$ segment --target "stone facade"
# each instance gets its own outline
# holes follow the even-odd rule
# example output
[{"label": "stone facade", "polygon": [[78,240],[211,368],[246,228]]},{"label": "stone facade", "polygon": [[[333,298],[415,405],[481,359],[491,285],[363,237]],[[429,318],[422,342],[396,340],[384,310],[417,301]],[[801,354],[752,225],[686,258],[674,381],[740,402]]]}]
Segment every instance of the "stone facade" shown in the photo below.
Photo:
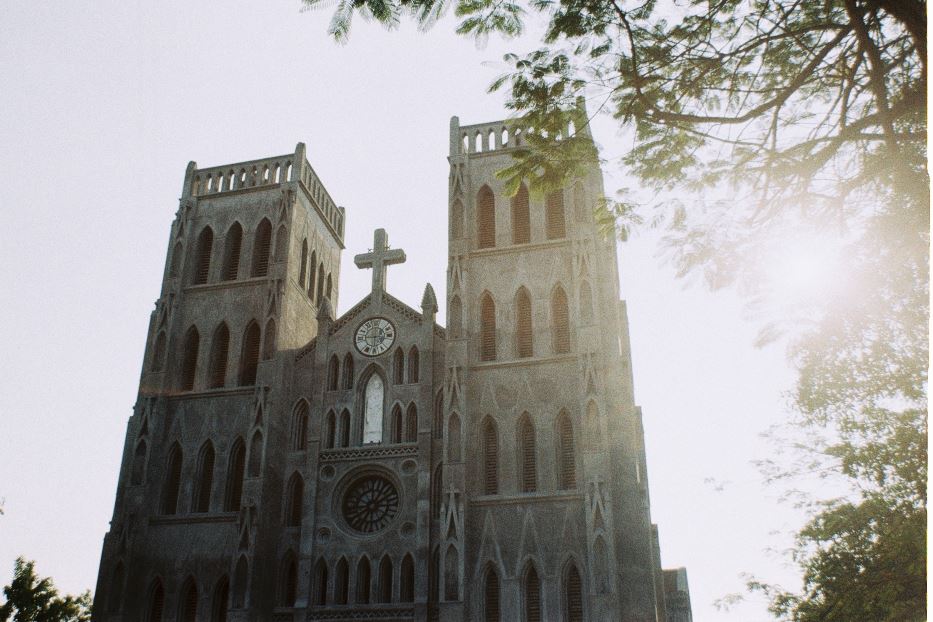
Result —
[{"label": "stone facade", "polygon": [[599,236],[591,207],[603,188],[598,168],[560,192],[541,198],[522,189],[510,199],[493,173],[508,164],[519,139],[504,122],[461,127],[455,117],[450,125],[450,226],[446,329],[435,323],[438,301],[428,284],[418,311],[387,293],[386,268],[405,261],[404,251],[389,248],[384,230],[377,230],[372,251],[355,256],[357,267],[373,270],[372,293],[336,319],[345,212],[331,199],[298,145],[294,154],[208,169],[189,164],[170,240],[161,295],[152,314],[137,403],[128,426],[111,530],[105,536],[94,607],[95,621],[218,620],[612,620],[655,622],[667,619],[664,584],[677,585],[679,620],[690,618],[686,578],[664,581],[655,526],[650,521],[641,414],[634,403],[625,304],[620,301],[615,244]]}]

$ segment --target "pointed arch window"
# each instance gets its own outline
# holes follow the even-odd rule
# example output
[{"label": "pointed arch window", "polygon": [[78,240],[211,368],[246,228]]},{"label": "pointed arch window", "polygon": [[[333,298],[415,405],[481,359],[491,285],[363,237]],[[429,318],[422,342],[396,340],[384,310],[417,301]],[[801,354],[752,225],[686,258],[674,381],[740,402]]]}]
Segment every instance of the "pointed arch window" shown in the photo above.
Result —
[{"label": "pointed arch window", "polygon": [[293,554],[289,551],[286,555],[283,561],[280,578],[280,597],[279,601],[281,606],[290,607],[294,607],[297,594],[297,565]]},{"label": "pointed arch window", "polygon": [[166,471],[166,477],[163,489],[162,514],[169,515],[173,515],[177,513],[178,498],[180,490],[182,464],[183,456],[181,447],[175,442],[170,451]]},{"label": "pointed arch window", "polygon": [[496,314],[495,303],[490,295],[487,293],[481,298],[481,314],[480,359],[483,361],[492,361],[496,360]]},{"label": "pointed arch window", "polygon": [[591,287],[588,281],[583,280],[580,286],[579,304],[582,323],[587,325],[593,323],[594,314],[593,311],[593,299]]},{"label": "pointed arch window", "polygon": [[563,194],[563,190],[558,190],[547,195],[546,200],[546,235],[549,240],[564,238],[566,234]]},{"label": "pointed arch window", "polygon": [[[296,407],[293,417],[292,436],[292,449],[298,451],[303,451],[307,449],[307,431],[309,419],[309,407],[307,401],[301,400]],[[331,413],[331,418],[333,417],[333,413]]]},{"label": "pointed arch window", "polygon": [[329,300],[333,300],[332,295],[332,285],[333,287],[332,276],[329,272],[326,279],[326,288],[325,295]]},{"label": "pointed arch window", "polygon": [[250,445],[249,459],[247,473],[250,478],[260,477],[262,462],[263,440],[261,432],[257,430],[252,437]]},{"label": "pointed arch window", "polygon": [[286,525],[290,527],[300,527],[302,522],[303,512],[303,494],[304,492],[303,479],[300,474],[294,473],[290,479],[287,486],[285,511]]},{"label": "pointed arch window", "polygon": [[145,440],[140,440],[137,444],[135,449],[131,471],[130,484],[136,486],[144,484],[146,456],[147,456],[147,444]]},{"label": "pointed arch window", "polygon": [[150,591],[149,606],[146,622],[162,622],[163,618],[165,594],[161,581],[156,578]]},{"label": "pointed arch window", "polygon": [[338,389],[339,377],[339,360],[336,354],[333,354],[329,361],[327,379],[327,390],[333,391]]},{"label": "pointed arch window", "polygon": [[521,493],[535,492],[537,488],[536,447],[535,431],[529,415],[526,412],[521,418],[519,424],[519,434],[520,486]]},{"label": "pointed arch window", "polygon": [[353,388],[354,374],[354,361],[351,354],[347,353],[344,358],[343,365],[342,389],[349,390]]},{"label": "pointed arch window", "polygon": [[208,388],[221,388],[225,385],[229,348],[229,342],[230,334],[226,323],[222,322],[215,331],[212,339],[208,375]]},{"label": "pointed arch window", "polygon": [[319,558],[315,566],[314,573],[314,578],[312,598],[313,604],[317,606],[325,606],[327,602],[328,574],[328,569],[326,561],[322,558]]},{"label": "pointed arch window", "polygon": [[236,566],[234,576],[234,585],[232,603],[233,608],[244,608],[246,604],[246,598],[248,583],[248,563],[245,555],[241,555]]},{"label": "pointed arch window", "polygon": [[236,280],[239,274],[239,267],[242,243],[242,226],[236,221],[228,230],[225,236],[224,254],[221,280],[227,281]]},{"label": "pointed arch window", "polygon": [[418,424],[417,409],[413,401],[407,408],[405,424],[404,442],[409,443],[417,442],[417,432]]},{"label": "pointed arch window", "polygon": [[445,569],[444,598],[448,601],[455,601],[459,600],[459,555],[455,546],[452,543],[448,548],[445,557]]},{"label": "pointed arch window", "polygon": [[463,237],[463,214],[464,212],[462,202],[458,199],[454,201],[454,202],[451,208],[450,233],[452,239],[458,239]]},{"label": "pointed arch window", "polygon": [[331,449],[335,447],[336,439],[336,417],[333,411],[329,411],[325,417],[324,430],[324,449]]},{"label": "pointed arch window", "polygon": [[393,579],[393,567],[391,559],[388,555],[384,555],[380,564],[377,590],[378,602],[383,603],[392,603]]},{"label": "pointed arch window", "polygon": [[302,243],[299,266],[299,275],[298,279],[299,285],[303,290],[306,283],[307,273],[308,251],[308,246],[307,239],[303,239]]},{"label": "pointed arch window", "polygon": [[280,262],[285,261],[288,247],[288,231],[286,226],[282,223],[277,230],[276,234],[274,258],[276,262]]},{"label": "pointed arch window", "polygon": [[227,622],[228,605],[229,597],[229,580],[225,574],[220,579],[215,588],[212,600],[211,615],[211,622]]},{"label": "pointed arch window", "polygon": [[458,339],[462,337],[462,304],[459,296],[454,295],[451,299],[449,307],[449,314],[448,323],[449,337],[452,339]]},{"label": "pointed arch window", "polygon": [[341,414],[340,421],[340,447],[350,447],[351,429],[351,417],[348,410],[344,409]]},{"label": "pointed arch window", "polygon": [[408,359],[408,383],[415,384],[419,382],[420,370],[420,356],[417,346],[412,346],[409,352]]},{"label": "pointed arch window", "polygon": [[410,603],[414,602],[414,562],[411,554],[406,554],[402,561],[401,566],[400,578],[399,601],[405,603]]},{"label": "pointed arch window", "polygon": [[324,265],[322,261],[318,267],[316,297],[318,304],[322,303],[324,292],[325,278]]},{"label": "pointed arch window", "polygon": [[537,572],[533,565],[529,564],[523,583],[524,619],[525,622],[541,622],[542,618],[541,605],[540,581]]},{"label": "pointed arch window", "polygon": [[334,602],[338,605],[346,605],[349,601],[349,565],[346,559],[342,557],[336,565],[334,587]]},{"label": "pointed arch window", "polygon": [[314,301],[314,295],[316,287],[316,272],[315,268],[317,261],[317,255],[316,251],[312,251],[309,266],[309,270],[308,295],[311,300]]},{"label": "pointed arch window", "polygon": [[391,411],[392,433],[392,443],[401,443],[403,439],[403,425],[401,408],[397,403]]},{"label": "pointed arch window", "polygon": [[477,236],[479,248],[488,248],[495,247],[496,243],[495,200],[493,193],[489,187],[484,185],[479,191],[477,195]]},{"label": "pointed arch window", "polygon": [[164,330],[160,330],[157,335],[153,352],[152,361],[150,368],[151,371],[161,371],[164,367],[166,344],[166,334]]},{"label": "pointed arch window", "polygon": [[228,512],[239,510],[242,494],[243,481],[245,469],[245,447],[242,438],[238,437],[234,442],[230,452],[224,508]]},{"label": "pointed arch window", "polygon": [[196,622],[197,618],[198,592],[195,581],[190,577],[186,582],[182,589],[181,609],[179,617],[180,622]]},{"label": "pointed arch window", "polygon": [[484,581],[484,622],[500,622],[500,588],[498,575],[490,565],[487,569]]},{"label": "pointed arch window", "polygon": [[384,382],[379,374],[373,373],[367,382],[364,393],[364,413],[362,443],[379,443],[383,441],[383,427],[385,392]]},{"label": "pointed arch window", "polygon": [[192,325],[187,332],[184,340],[184,344],[181,379],[181,391],[190,391],[194,389],[198,358],[199,342],[199,334],[197,328]]},{"label": "pointed arch window", "polygon": [[209,227],[205,227],[199,235],[197,243],[197,250],[195,268],[192,282],[194,285],[207,284],[209,276],[212,250],[213,244],[213,230]]},{"label": "pointed arch window", "polygon": [[581,577],[575,565],[571,562],[567,570],[565,577],[564,593],[565,613],[564,619],[568,622],[584,622],[583,605],[583,594]]},{"label": "pointed arch window", "polygon": [[194,511],[198,513],[204,513],[210,511],[210,503],[213,484],[213,476],[215,460],[215,451],[211,442],[207,441],[201,451],[198,464],[198,469],[193,502]]},{"label": "pointed arch window", "polygon": [[261,333],[259,326],[255,321],[251,321],[245,329],[241,353],[240,363],[239,386],[248,386],[255,385],[260,351]]},{"label": "pointed arch window", "polygon": [[447,436],[448,452],[448,462],[462,462],[461,424],[459,416],[456,412],[452,412],[448,419],[448,432]]},{"label": "pointed arch window", "polygon": [[561,411],[557,421],[558,433],[558,480],[560,490],[571,490],[577,488],[576,477],[576,461],[573,426],[570,416],[565,411]]},{"label": "pointed arch window", "polygon": [[405,364],[403,348],[398,347],[393,356],[393,384],[404,384]]},{"label": "pointed arch window", "polygon": [[368,604],[370,600],[371,575],[370,566],[368,558],[364,556],[359,561],[356,574],[356,579],[355,602],[358,604]]},{"label": "pointed arch window", "polygon": [[527,358],[533,356],[533,333],[531,299],[527,289],[521,286],[516,295],[516,348],[518,358]]},{"label": "pointed arch window", "polygon": [[498,493],[498,464],[499,460],[498,451],[498,438],[496,429],[492,421],[487,420],[483,429],[483,464],[484,468],[483,491],[484,495],[492,495]]},{"label": "pointed arch window", "polygon": [[530,242],[529,196],[527,188],[523,182],[519,188],[517,193],[511,200],[512,232],[512,244],[525,244]]},{"label": "pointed arch window", "polygon": [[567,299],[566,295],[562,287],[557,286],[552,296],[551,307],[553,350],[557,354],[570,352],[570,340],[569,319]]},{"label": "pointed arch window", "polygon": [[255,234],[252,260],[251,277],[262,277],[267,276],[268,272],[272,230],[270,221],[264,218],[259,224]]},{"label": "pointed arch window", "polygon": [[270,317],[265,326],[265,338],[263,343],[262,356],[262,360],[269,360],[273,358],[276,351],[276,324],[274,319]]}]

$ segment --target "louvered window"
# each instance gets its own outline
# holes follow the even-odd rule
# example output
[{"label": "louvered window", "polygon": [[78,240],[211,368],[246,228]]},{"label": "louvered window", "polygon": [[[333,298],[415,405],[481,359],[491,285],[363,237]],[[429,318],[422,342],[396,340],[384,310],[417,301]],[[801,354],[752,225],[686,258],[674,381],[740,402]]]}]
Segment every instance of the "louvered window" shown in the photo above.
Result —
[{"label": "louvered window", "polygon": [[564,238],[566,234],[564,206],[563,201],[563,191],[557,191],[547,195],[546,200],[546,228],[547,240]]},{"label": "louvered window", "polygon": [[498,577],[495,571],[491,568],[487,570],[485,582],[485,589],[484,618],[485,622],[500,622],[500,590]]},{"label": "louvered window", "polygon": [[208,226],[199,235],[197,247],[197,263],[196,261],[193,283],[195,285],[207,283],[209,275],[213,240],[213,232]]},{"label": "louvered window", "polygon": [[571,565],[567,573],[565,597],[566,609],[565,619],[569,622],[583,622],[584,618],[583,611],[582,584],[580,576],[575,565]]},{"label": "louvered window", "polygon": [[[302,400],[296,408],[293,420],[292,437],[292,450],[302,451],[307,448],[307,429],[309,417],[309,408],[307,402]],[[330,416],[330,425],[333,426],[333,414],[331,411]],[[331,447],[333,442],[332,429],[331,431]]]},{"label": "louvered window", "polygon": [[498,439],[495,427],[488,421],[483,432],[483,438],[484,494],[489,495],[498,494]]},{"label": "louvered window", "polygon": [[521,288],[516,296],[516,342],[517,354],[519,358],[533,357],[533,339],[532,314],[530,297],[526,289]]},{"label": "louvered window", "polygon": [[496,360],[496,316],[495,304],[490,296],[486,295],[482,300],[481,305],[481,341],[480,346],[481,350],[480,357],[482,361],[491,361]]},{"label": "louvered window", "polygon": [[574,440],[573,426],[569,416],[566,412],[562,412],[558,422],[559,444],[559,488],[563,490],[576,489],[576,478],[575,465],[576,467]]},{"label": "louvered window", "polygon": [[199,333],[195,327],[191,327],[188,331],[185,337],[180,390],[187,391],[193,390],[196,376],[199,345]]},{"label": "louvered window", "polygon": [[511,200],[512,232],[512,240],[513,244],[522,244],[530,242],[529,196],[526,186],[522,184],[517,193]]},{"label": "louvered window", "polygon": [[555,291],[552,298],[551,315],[553,338],[553,349],[555,353],[566,353],[570,352],[570,341],[569,320],[567,298],[563,289],[558,286]]},{"label": "louvered window", "polygon": [[496,243],[495,216],[495,199],[493,194],[488,186],[483,186],[480,190],[477,196],[477,222],[478,248],[489,248],[494,247]]},{"label": "louvered window", "polygon": [[524,587],[525,614],[524,618],[525,622],[538,622],[542,621],[541,612],[540,582],[536,571],[533,566],[527,571]]},{"label": "louvered window", "polygon": [[519,428],[521,471],[521,480],[520,484],[522,492],[535,492],[537,479],[536,470],[536,452],[535,433],[534,428],[527,414],[522,418]]},{"label": "louvered window", "polygon": [[261,330],[256,322],[252,321],[247,327],[244,335],[241,358],[239,384],[241,386],[249,386],[255,384],[258,366],[260,350]]},{"label": "louvered window", "polygon": [[164,486],[162,509],[162,513],[166,515],[173,515],[177,513],[178,498],[180,485],[182,462],[182,451],[176,443],[171,449],[166,472],[166,478]]},{"label": "louvered window", "polygon": [[198,590],[196,586],[192,580],[188,583],[183,595],[181,622],[196,622],[197,618]]},{"label": "louvered window", "polygon": [[227,367],[229,348],[229,331],[225,323],[221,323],[215,332],[212,340],[209,366],[208,381],[209,388],[220,388],[224,386],[225,382]]},{"label": "louvered window", "polygon": [[162,622],[164,607],[164,590],[158,579],[156,584],[152,590],[149,611],[149,615],[146,622]]},{"label": "louvered window", "polygon": [[252,268],[251,277],[265,277],[268,273],[269,259],[272,233],[271,224],[267,219],[263,219],[257,228],[254,241]]},{"label": "louvered window", "polygon": [[242,439],[238,438],[234,443],[230,456],[227,477],[227,487],[224,506],[224,510],[228,512],[239,510],[242,494],[243,480],[245,469],[245,449]]},{"label": "louvered window", "polygon": [[212,444],[208,441],[201,454],[199,462],[197,484],[195,496],[194,512],[209,512],[212,488],[215,457],[215,453]]},{"label": "louvered window", "polygon": [[242,228],[239,223],[234,223],[228,231],[225,237],[225,244],[222,274],[222,280],[227,281],[237,279],[239,270],[242,241]]}]

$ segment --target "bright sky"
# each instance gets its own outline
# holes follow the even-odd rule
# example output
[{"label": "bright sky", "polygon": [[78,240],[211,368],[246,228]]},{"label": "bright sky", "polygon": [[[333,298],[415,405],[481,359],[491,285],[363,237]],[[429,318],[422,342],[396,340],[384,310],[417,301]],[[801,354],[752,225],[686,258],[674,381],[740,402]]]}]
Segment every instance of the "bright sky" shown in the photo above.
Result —
[{"label": "bright sky", "polygon": [[[454,35],[450,18],[424,35],[408,24],[393,34],[358,20],[347,46],[335,45],[325,34],[330,11],[300,12],[297,0],[236,0],[72,3],[3,1],[3,34],[0,38],[0,209],[0,273],[4,282],[0,315],[0,348],[4,362],[0,382],[0,495],[7,513],[0,517],[0,584],[8,583],[16,555],[31,558],[66,591],[94,588],[101,545],[111,515],[126,422],[134,402],[149,315],[158,295],[169,231],[188,160],[209,166],[292,152],[298,140],[308,143],[308,158],[337,202],[348,209],[339,312],[345,311],[369,290],[370,274],[352,266],[352,256],[371,246],[374,227],[386,227],[393,246],[404,248],[409,262],[389,270],[389,291],[416,307],[426,280],[445,292],[448,124],[453,114],[465,125],[505,118],[502,95],[486,95],[486,86],[502,71],[501,54],[537,43],[491,41],[484,50]],[[660,525],[663,565],[688,567],[695,621],[757,622],[770,619],[762,602],[754,599],[725,613],[712,602],[741,588],[743,571],[796,587],[798,582],[782,560],[765,549],[785,547],[789,541],[772,533],[799,524],[792,511],[776,502],[778,491],[763,488],[751,463],[772,449],[757,435],[782,417],[785,391],[794,380],[781,346],[753,350],[756,325],[743,320],[741,304],[729,294],[710,295],[697,286],[686,288],[656,256],[656,235],[645,232],[621,247],[622,286],[630,314],[636,398],[644,410],[653,518]],[[628,147],[611,118],[600,118],[592,129],[606,158],[619,157]],[[614,167],[607,167],[607,192],[635,183]]]}]

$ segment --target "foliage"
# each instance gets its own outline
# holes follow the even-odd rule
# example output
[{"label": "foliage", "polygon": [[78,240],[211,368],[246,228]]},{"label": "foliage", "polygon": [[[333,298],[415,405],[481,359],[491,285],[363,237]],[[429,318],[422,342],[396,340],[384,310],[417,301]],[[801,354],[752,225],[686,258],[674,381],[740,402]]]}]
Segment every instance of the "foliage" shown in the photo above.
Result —
[{"label": "foliage", "polygon": [[[796,595],[758,582],[751,587],[768,592],[775,615],[790,620],[925,620],[927,373],[928,358],[930,189],[926,149],[926,0],[479,0],[341,0],[330,33],[345,40],[354,12],[394,27],[405,16],[428,28],[453,4],[461,33],[481,39],[494,32],[513,37],[544,18],[546,22],[541,47],[526,54],[505,56],[512,69],[493,83],[492,89],[509,88],[515,126],[528,148],[517,151],[515,163],[500,173],[513,192],[522,178],[538,191],[559,187],[597,157],[588,134],[589,113],[608,112],[633,135],[633,147],[620,161],[653,197],[639,206],[633,200],[603,201],[597,211],[601,223],[624,234],[644,221],[665,228],[664,245],[679,276],[700,275],[711,288],[737,287],[763,322],[760,344],[787,334],[799,375],[793,398],[796,414],[786,429],[799,432],[795,464],[767,464],[776,481],[814,472],[837,474],[851,485],[851,495],[820,504],[798,536],[795,557],[803,573],[803,592]],[[791,271],[792,248],[835,251],[831,258],[817,254],[802,269],[812,271],[831,261],[838,265],[811,292],[788,291],[780,282]]]},{"label": "foliage", "polygon": [[14,577],[10,585],[4,587],[3,593],[7,601],[0,606],[0,622],[89,622],[91,613],[91,597],[88,591],[76,597],[69,595],[61,597],[50,578],[40,578],[36,575],[34,562],[20,557],[15,562]]}]

